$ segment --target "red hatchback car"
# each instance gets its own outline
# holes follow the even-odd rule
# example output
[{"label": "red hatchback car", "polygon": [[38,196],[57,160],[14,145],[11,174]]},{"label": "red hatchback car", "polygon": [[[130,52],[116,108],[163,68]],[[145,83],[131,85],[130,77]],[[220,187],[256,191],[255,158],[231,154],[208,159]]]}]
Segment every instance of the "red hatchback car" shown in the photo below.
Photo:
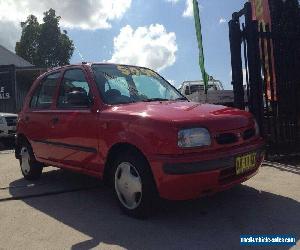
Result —
[{"label": "red hatchback car", "polygon": [[51,165],[76,171],[101,178],[112,184],[121,207],[127,214],[138,217],[146,216],[152,209],[157,197],[173,200],[183,200],[192,199],[227,189],[248,179],[257,173],[264,156],[264,141],[259,135],[258,126],[250,113],[236,109],[220,106],[190,102],[162,77],[150,69],[132,66],[109,64],[84,64],[72,65],[54,69],[40,76],[34,83],[25,100],[23,109],[19,115],[17,129],[16,158],[20,160],[21,170],[26,179],[33,180],[40,177],[43,167]]}]

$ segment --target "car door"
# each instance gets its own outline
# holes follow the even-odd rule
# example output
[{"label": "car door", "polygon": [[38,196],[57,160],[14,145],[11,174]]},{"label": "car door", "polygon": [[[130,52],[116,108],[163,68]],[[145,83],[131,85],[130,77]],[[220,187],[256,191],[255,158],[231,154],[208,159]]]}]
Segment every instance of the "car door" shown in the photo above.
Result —
[{"label": "car door", "polygon": [[36,158],[44,160],[51,160],[52,151],[51,153],[51,146],[47,142],[51,137],[52,130],[51,129],[53,107],[54,101],[54,97],[58,87],[58,83],[60,78],[61,72],[59,71],[47,75],[41,80],[34,91],[29,104],[29,109],[25,112],[24,117],[24,121],[26,124],[26,129],[25,133],[31,144]]},{"label": "car door", "polygon": [[[56,111],[52,115],[52,137],[50,142],[53,147],[53,158],[57,163],[70,168],[81,168],[87,170],[95,170],[99,168],[98,161],[98,139],[97,112],[93,105],[93,95],[91,85],[87,80],[86,73],[83,68],[72,68],[65,71],[58,91],[58,95],[56,103]],[[78,100],[75,102],[70,100],[70,95],[77,91],[81,93],[85,93],[88,98],[88,102],[87,104]]]}]

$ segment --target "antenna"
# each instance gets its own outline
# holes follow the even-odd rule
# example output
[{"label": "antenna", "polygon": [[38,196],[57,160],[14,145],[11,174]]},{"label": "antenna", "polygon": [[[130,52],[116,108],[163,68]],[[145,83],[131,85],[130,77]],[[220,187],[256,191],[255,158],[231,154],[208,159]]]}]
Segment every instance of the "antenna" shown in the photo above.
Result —
[{"label": "antenna", "polygon": [[[74,43],[73,41],[73,45],[75,49],[80,57],[83,63],[85,61],[83,56],[79,50]],[[63,32],[66,36],[67,35],[67,31],[65,30],[63,30]]]},{"label": "antenna", "polygon": [[81,58],[82,62],[86,61],[84,59],[84,58],[79,50],[75,45],[74,43],[74,45],[75,51],[76,49],[78,54]]}]

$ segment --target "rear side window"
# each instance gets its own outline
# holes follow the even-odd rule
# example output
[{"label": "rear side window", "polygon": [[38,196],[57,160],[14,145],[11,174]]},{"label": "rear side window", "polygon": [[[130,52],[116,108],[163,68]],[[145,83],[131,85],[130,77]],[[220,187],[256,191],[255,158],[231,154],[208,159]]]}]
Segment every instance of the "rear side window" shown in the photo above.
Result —
[{"label": "rear side window", "polygon": [[50,108],[52,103],[53,103],[53,99],[57,84],[57,82],[60,76],[60,72],[52,74],[51,74],[45,77],[41,82],[39,86],[34,93],[31,100],[30,105],[31,108],[42,109],[46,109]]},{"label": "rear side window", "polygon": [[70,101],[69,96],[70,93],[75,91],[79,92],[83,94],[89,98],[90,101],[91,97],[91,93],[89,85],[85,77],[84,72],[80,69],[70,69],[65,72],[60,88],[57,106],[60,108],[87,108],[88,106],[80,102],[83,101],[79,99],[78,102]]}]

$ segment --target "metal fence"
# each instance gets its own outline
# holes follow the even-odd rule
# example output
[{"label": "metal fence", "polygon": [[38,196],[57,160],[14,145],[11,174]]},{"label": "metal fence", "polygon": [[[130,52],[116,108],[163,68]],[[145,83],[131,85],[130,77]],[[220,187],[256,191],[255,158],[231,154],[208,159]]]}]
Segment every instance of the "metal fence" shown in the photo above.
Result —
[{"label": "metal fence", "polygon": [[[229,23],[231,52],[232,74],[232,81],[234,92],[234,100],[235,106],[241,109],[247,109],[254,114],[261,129],[262,134],[266,139],[270,152],[283,153],[300,152],[300,43],[300,32],[281,33],[270,31],[269,25],[264,25],[252,20],[252,12],[251,3],[246,3],[244,8],[239,12],[234,13],[232,19]],[[248,103],[245,102],[244,87],[247,91]]]}]

